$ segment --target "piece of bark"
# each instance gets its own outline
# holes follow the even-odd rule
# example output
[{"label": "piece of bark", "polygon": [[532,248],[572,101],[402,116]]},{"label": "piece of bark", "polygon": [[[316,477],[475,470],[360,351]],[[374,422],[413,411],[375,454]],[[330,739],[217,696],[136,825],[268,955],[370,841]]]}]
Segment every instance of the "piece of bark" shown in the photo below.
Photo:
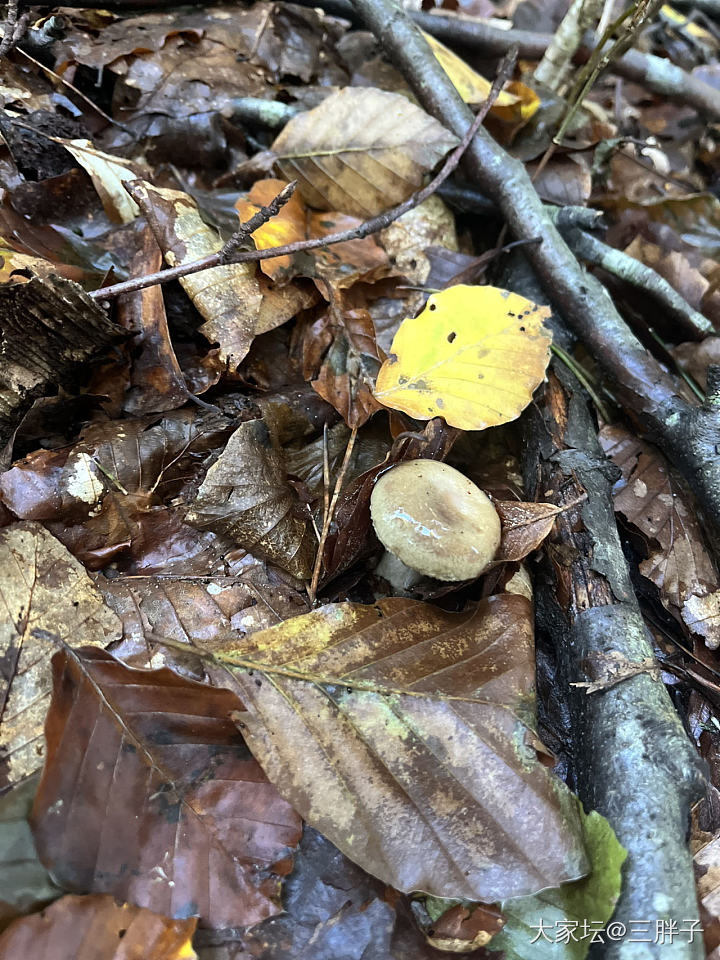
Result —
[{"label": "piece of bark", "polygon": [[54,276],[47,278],[34,277],[26,283],[9,283],[0,285],[0,452],[8,444],[21,420],[36,398],[42,396],[54,385],[71,388],[77,374],[85,370],[87,362],[102,352],[110,345],[127,337],[127,331],[110,320],[106,313],[74,282]]},{"label": "piece of bark", "polygon": [[[661,916],[688,919],[698,917],[691,856],[686,841],[690,804],[704,792],[704,765],[686,736],[663,684],[659,681],[648,634],[633,592],[614,519],[611,488],[615,468],[604,459],[584,392],[569,370],[554,365],[543,393],[525,415],[525,476],[529,495],[559,503],[582,502],[558,516],[536,584],[539,642],[550,645],[556,662],[556,685],[564,691],[569,702],[573,748],[572,774],[586,809],[594,808],[607,817],[628,854],[622,892],[613,918],[631,928],[631,919]],[[690,944],[684,936],[671,945],[645,943],[643,956],[685,960],[702,957],[702,940]],[[628,958],[628,944],[605,942],[603,958]],[[601,685],[594,693],[576,683]]]}]

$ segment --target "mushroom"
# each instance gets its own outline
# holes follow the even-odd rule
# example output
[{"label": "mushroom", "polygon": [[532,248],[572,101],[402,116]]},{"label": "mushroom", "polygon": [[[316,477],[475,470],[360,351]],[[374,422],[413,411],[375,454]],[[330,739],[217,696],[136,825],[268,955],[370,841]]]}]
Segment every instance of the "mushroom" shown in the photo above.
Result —
[{"label": "mushroom", "polygon": [[[399,589],[408,589],[424,575],[447,581],[473,580],[486,570],[491,563],[500,544],[501,528],[499,516],[488,496],[459,471],[441,462],[422,459],[400,463],[379,478],[373,490],[370,503],[373,526],[378,537],[388,552],[378,565],[377,572]],[[398,560],[410,571],[398,566]]]}]

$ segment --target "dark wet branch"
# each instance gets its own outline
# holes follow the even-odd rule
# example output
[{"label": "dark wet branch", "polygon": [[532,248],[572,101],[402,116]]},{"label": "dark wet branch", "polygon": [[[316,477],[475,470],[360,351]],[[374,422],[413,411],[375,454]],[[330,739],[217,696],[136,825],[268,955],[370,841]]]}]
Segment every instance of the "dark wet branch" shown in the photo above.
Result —
[{"label": "dark wet branch", "polygon": [[[659,680],[651,643],[633,592],[614,517],[611,491],[614,469],[601,452],[586,394],[568,370],[558,363],[551,371],[546,387],[524,416],[526,494],[566,505],[586,496],[581,505],[561,513],[545,546],[544,559],[535,578],[539,661],[554,663],[548,677],[553,696],[569,706],[570,731],[558,731],[562,740],[570,739],[569,774],[587,808],[597,809],[609,819],[627,852],[623,888],[613,919],[628,925],[631,919],[653,913],[655,892],[662,889],[669,915],[698,918],[691,856],[685,839],[691,806],[704,792],[704,765],[685,733],[664,686]],[[675,960],[687,960],[704,955],[698,945],[677,943]],[[606,944],[602,956],[615,959],[624,956],[622,943]],[[664,956],[664,946],[647,944],[647,957]],[[600,685],[597,692],[588,692],[584,684]],[[540,678],[541,703],[544,676]]]}]

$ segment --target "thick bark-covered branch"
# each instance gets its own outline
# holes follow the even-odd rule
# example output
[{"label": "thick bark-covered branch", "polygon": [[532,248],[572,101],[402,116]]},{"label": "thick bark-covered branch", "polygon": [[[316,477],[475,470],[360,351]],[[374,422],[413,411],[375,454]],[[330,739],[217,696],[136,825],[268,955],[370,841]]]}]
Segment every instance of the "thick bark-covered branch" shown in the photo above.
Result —
[{"label": "thick bark-covered branch", "polygon": [[[555,660],[555,692],[570,703],[573,778],[586,807],[598,810],[610,820],[621,843],[628,849],[623,889],[613,918],[631,929],[630,920],[694,919],[698,917],[691,855],[685,840],[691,803],[703,794],[704,765],[686,736],[663,684],[653,674],[653,650],[632,589],[615,522],[611,494],[612,467],[602,453],[585,393],[567,368],[556,365],[542,394],[525,415],[525,474],[528,495],[562,504],[585,501],[560,515],[546,545],[544,566],[536,579],[538,640]],[[688,960],[705,955],[699,935],[692,945],[685,936],[672,945],[643,943],[642,956]],[[604,945],[601,956],[618,960],[635,956],[632,944],[620,942]],[[595,693],[571,684],[588,682],[602,685]]]},{"label": "thick bark-covered branch", "polygon": [[[672,460],[685,475],[708,512],[717,546],[720,540],[720,461],[715,448],[720,442],[720,408],[709,404],[699,411],[678,397],[671,377],[645,349],[624,322],[602,284],[583,269],[544,208],[522,163],[512,157],[481,127],[463,158],[466,170],[483,193],[496,203],[516,239],[544,238],[541,244],[528,245],[526,254],[547,295],[567,323],[616,382],[616,394],[644,431],[659,440]],[[424,108],[462,137],[473,118],[418,29],[392,0],[354,0],[354,6],[382,43],[392,62],[402,70]]]}]

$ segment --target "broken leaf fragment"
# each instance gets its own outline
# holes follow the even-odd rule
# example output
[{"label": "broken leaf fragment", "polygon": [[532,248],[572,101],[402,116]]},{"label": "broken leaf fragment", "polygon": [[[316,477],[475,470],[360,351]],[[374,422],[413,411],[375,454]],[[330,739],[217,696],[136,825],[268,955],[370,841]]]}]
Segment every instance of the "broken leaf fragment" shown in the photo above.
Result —
[{"label": "broken leaf fragment", "polygon": [[429,297],[426,307],[417,317],[404,319],[393,341],[390,355],[378,374],[374,396],[385,406],[399,410],[416,419],[427,420],[440,416],[450,425],[465,430],[480,430],[516,419],[530,402],[533,392],[543,380],[549,360],[551,337],[543,322],[550,316],[550,309],[536,304],[515,293],[489,286],[479,287],[458,284]]}]

